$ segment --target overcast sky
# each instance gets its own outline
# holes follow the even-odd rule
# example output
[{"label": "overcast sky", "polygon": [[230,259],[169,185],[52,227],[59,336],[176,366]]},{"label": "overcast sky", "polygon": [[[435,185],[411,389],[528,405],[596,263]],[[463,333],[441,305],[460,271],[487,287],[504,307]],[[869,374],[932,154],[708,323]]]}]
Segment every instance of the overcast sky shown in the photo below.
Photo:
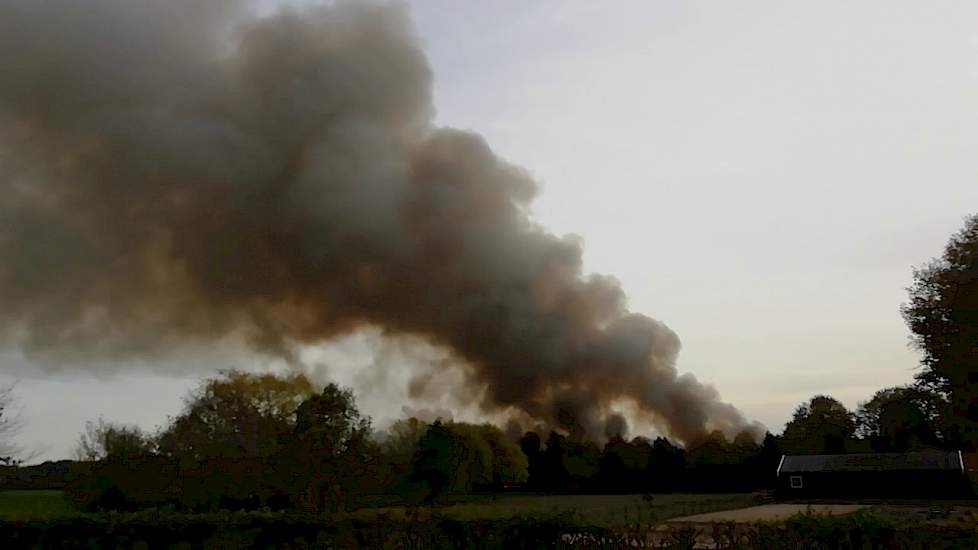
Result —
[{"label": "overcast sky", "polygon": [[[973,2],[715,2],[653,1],[617,2],[420,0],[410,3],[434,71],[437,123],[479,131],[500,155],[528,169],[545,188],[533,211],[537,221],[557,234],[576,233],[584,240],[586,270],[616,275],[629,295],[631,308],[666,322],[683,340],[680,368],[715,386],[726,399],[777,433],[800,401],[824,392],[852,407],[882,387],[910,382],[918,359],[899,313],[913,267],[940,253],[946,240],[978,206],[978,6]],[[26,426],[20,443],[41,459],[67,457],[86,420],[100,416],[152,428],[179,410],[182,396],[207,369],[133,368],[98,378],[76,370],[70,377],[35,369],[12,349],[2,356],[0,380],[16,380]],[[332,377],[355,386],[366,411],[382,419],[400,414],[399,387],[369,394],[377,380],[362,371],[373,363],[368,345],[354,339],[329,352]],[[247,366],[240,357],[202,360],[216,367]]]}]

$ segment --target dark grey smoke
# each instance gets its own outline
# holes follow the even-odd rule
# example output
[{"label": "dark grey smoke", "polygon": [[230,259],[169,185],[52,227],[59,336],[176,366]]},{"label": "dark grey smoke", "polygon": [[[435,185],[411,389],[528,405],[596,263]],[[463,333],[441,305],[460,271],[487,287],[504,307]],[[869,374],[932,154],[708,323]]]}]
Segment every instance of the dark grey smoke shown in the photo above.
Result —
[{"label": "dark grey smoke", "polygon": [[612,401],[631,401],[667,433],[689,442],[716,428],[731,434],[749,425],[739,412],[690,375],[677,376],[678,337],[659,321],[627,310],[622,289],[612,277],[582,274],[580,243],[553,235],[531,222],[526,208],[539,189],[524,171],[495,156],[480,135],[432,125],[431,72],[403,6],[351,2],[282,11],[267,17],[250,16],[245,3],[226,0],[0,0],[0,335],[10,344],[47,360],[147,357],[232,336],[242,338],[258,353],[288,357],[302,344],[322,342],[372,324],[395,334],[417,334],[448,348],[470,366],[470,387],[485,387],[483,409],[510,412],[526,423],[542,422],[595,438],[626,429],[623,419],[609,412]]}]

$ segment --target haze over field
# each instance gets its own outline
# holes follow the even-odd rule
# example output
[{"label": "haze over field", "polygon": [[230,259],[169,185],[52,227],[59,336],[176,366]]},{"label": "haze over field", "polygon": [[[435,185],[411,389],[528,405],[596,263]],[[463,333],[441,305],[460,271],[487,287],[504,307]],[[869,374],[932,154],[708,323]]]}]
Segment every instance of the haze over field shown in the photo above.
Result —
[{"label": "haze over field", "polygon": [[[0,6],[0,111],[4,200],[0,244],[0,328],[8,339],[4,376],[18,379],[31,430],[24,443],[59,441],[47,455],[64,456],[84,420],[103,414],[152,423],[176,408],[189,379],[231,364],[261,364],[291,362],[355,385],[368,413],[392,418],[403,406],[451,409],[458,414],[501,413],[599,436],[619,427],[618,411],[655,423],[658,430],[688,440],[716,427],[733,434],[755,417],[776,430],[798,402],[814,393],[831,393],[852,405],[883,384],[909,381],[915,362],[898,311],[913,265],[933,256],[977,201],[974,109],[978,53],[970,4],[917,10],[892,3],[787,8],[766,3],[730,7],[667,2],[623,4],[621,11],[565,3],[466,5],[432,1],[386,7],[300,8],[256,21],[226,1],[203,13],[181,3],[100,2],[93,5],[11,3]],[[716,384],[723,399],[674,365]]]}]

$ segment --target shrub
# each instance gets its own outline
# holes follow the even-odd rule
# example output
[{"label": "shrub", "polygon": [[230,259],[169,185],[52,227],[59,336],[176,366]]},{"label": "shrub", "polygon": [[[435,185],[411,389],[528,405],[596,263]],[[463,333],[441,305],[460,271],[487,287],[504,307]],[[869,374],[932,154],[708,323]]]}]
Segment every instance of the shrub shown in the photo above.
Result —
[{"label": "shrub", "polygon": [[386,516],[358,519],[351,518],[331,521],[319,516],[265,512],[189,514],[155,511],[143,511],[132,513],[114,513],[47,520],[0,522],[0,548],[90,547],[159,548],[183,547],[198,548],[298,548],[306,547],[345,548],[534,548],[554,545],[569,528],[569,523],[559,517],[466,521],[436,516],[425,519],[396,519]]}]

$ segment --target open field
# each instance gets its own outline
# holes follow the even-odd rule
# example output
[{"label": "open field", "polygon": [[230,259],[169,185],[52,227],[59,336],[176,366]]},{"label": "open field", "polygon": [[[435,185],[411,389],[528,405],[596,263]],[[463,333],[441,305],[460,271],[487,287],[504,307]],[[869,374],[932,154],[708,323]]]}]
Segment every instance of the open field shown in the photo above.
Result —
[{"label": "open field", "polygon": [[[667,494],[645,495],[551,495],[517,494],[497,496],[473,495],[453,504],[421,509],[423,514],[435,513],[460,520],[486,520],[566,514],[573,514],[576,522],[586,526],[617,527],[639,523],[647,525],[668,520],[696,522],[730,522],[781,521],[795,514],[838,515],[861,510],[899,522],[916,521],[937,524],[968,522],[978,523],[978,501],[927,501],[923,500],[889,501],[877,500],[828,502],[824,501],[784,503],[757,506],[757,496],[753,494]],[[64,517],[79,514],[65,502],[61,491],[51,490],[0,491],[0,520]],[[385,506],[361,509],[351,516],[366,517],[385,514],[397,517],[406,515],[405,507]]]},{"label": "open field", "polygon": [[671,519],[672,522],[704,523],[730,522],[737,523],[744,523],[782,521],[799,514],[830,515],[843,515],[867,508],[868,505],[858,504],[768,504],[764,505],[680,517]]},{"label": "open field", "polygon": [[53,490],[21,490],[17,491],[0,491],[0,520],[63,517],[75,514],[64,499],[61,491]]},{"label": "open field", "polygon": [[[755,505],[757,501],[755,494],[657,494],[650,497],[642,495],[506,495],[491,499],[460,503],[439,507],[438,512],[443,515],[463,520],[474,519],[499,519],[522,516],[551,515],[572,513],[581,524],[612,527],[638,523],[649,524],[680,516],[742,508]],[[404,514],[404,507],[385,507],[359,511],[360,514],[388,513],[395,515]]]},{"label": "open field", "polygon": [[[653,523],[675,517],[748,507],[757,503],[753,494],[656,494],[648,498],[641,495],[503,495],[493,499],[487,496],[476,497],[464,502],[436,507],[439,514],[462,520],[477,519],[502,519],[521,516],[572,514],[583,524],[611,527],[637,523]],[[64,500],[61,491],[0,491],[0,519],[17,519],[58,517],[76,514]],[[378,507],[358,510],[354,516],[369,516],[383,514],[402,516],[406,513],[404,507]]]}]

